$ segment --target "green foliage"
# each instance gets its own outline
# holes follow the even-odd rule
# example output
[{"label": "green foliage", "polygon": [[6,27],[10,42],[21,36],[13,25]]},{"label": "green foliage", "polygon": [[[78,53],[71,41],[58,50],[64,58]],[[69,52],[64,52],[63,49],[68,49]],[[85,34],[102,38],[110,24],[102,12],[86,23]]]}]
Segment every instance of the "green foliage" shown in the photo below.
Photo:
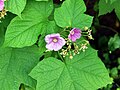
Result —
[{"label": "green foliage", "polygon": [[120,20],[120,10],[118,6],[119,6],[120,0],[111,0],[111,2],[107,2],[104,0],[100,0],[99,5],[99,16],[105,14],[109,13],[114,10],[115,10],[115,12],[119,20]]},{"label": "green foliage", "polygon": [[92,17],[85,14],[84,13],[86,10],[85,4],[84,4],[83,0],[67,0],[65,1],[64,1],[61,7],[56,9],[55,12],[55,20],[58,26],[63,27],[73,27],[80,28],[84,28],[85,26],[90,27],[92,22]]},{"label": "green foliage", "polygon": [[[69,31],[73,28],[77,28],[83,30],[84,27],[90,27],[92,23],[93,17],[85,14],[86,10],[85,4],[83,0],[59,0],[64,2],[58,6],[53,4],[53,0],[5,0],[5,7],[8,11],[7,16],[1,19],[0,28],[0,90],[18,90],[21,86],[20,90],[84,90],[82,89],[89,90],[95,90],[102,87],[112,83],[112,81],[106,68],[97,55],[97,51],[93,49],[89,46],[87,50],[84,52],[81,51],[78,55],[74,56],[71,60],[68,56],[64,58],[60,54],[60,52],[48,51],[47,53],[46,49],[45,36],[52,33],[59,33],[64,39],[68,38]],[[85,38],[81,37],[80,39],[76,41],[76,45],[74,42],[70,42],[72,47],[71,48],[77,48],[77,43],[80,46],[83,42],[87,43],[86,42]],[[112,3],[113,4],[118,0],[112,0],[109,4],[108,0],[100,0],[100,5],[101,1],[105,9],[104,1],[105,1],[108,6]],[[100,15],[104,14],[109,11],[110,13],[114,8],[110,9],[101,11],[102,6],[100,9]],[[110,45],[114,45],[113,42],[118,42],[119,40],[118,36],[115,36],[115,40],[113,39],[110,40]],[[116,12],[119,17],[119,8],[115,7]],[[87,34],[92,32],[83,31],[82,34],[85,33]],[[64,47],[68,47],[67,43]],[[4,11],[3,9],[0,13],[0,14]],[[113,46],[116,48],[117,46]],[[64,59],[64,61],[61,60]]]},{"label": "green foliage", "polygon": [[0,47],[1,47],[4,41],[4,31],[1,27],[0,29]]},{"label": "green foliage", "polygon": [[120,48],[120,37],[117,33],[115,36],[110,38],[109,43],[108,41],[109,50],[113,51],[118,48]]},{"label": "green foliage", "polygon": [[19,47],[30,46],[34,44],[37,40],[39,35],[42,34],[52,33],[54,30],[55,25],[54,21],[50,21],[49,22],[48,17],[51,13],[53,9],[53,5],[52,1],[46,2],[35,2],[34,0],[30,0],[30,2],[29,0],[25,9],[22,14],[22,19],[18,18],[20,17],[15,17],[11,22],[7,29],[5,36],[5,41],[4,45],[6,46],[15,47]]},{"label": "green foliage", "polygon": [[109,13],[114,9],[111,7],[111,3],[109,2],[106,3],[105,0],[100,0],[99,3],[99,16],[105,14]]},{"label": "green foliage", "polygon": [[45,52],[46,48],[45,46],[46,44],[44,39],[45,37],[44,36],[40,36],[38,43],[39,49],[40,47],[41,54]]},{"label": "green foliage", "polygon": [[9,0],[4,3],[6,4],[5,7],[6,9],[15,14],[16,14],[21,17],[21,12],[24,10],[26,3],[27,0]]},{"label": "green foliage", "polygon": [[109,0],[105,0],[107,4],[108,1]]},{"label": "green foliage", "polygon": [[111,4],[112,3],[116,1],[118,0],[110,0]]},{"label": "green foliage", "polygon": [[71,61],[69,58],[65,58],[65,63],[64,63],[57,59],[52,57],[42,60],[44,61],[39,62],[39,64],[34,68],[30,74],[33,78],[37,80],[37,86],[36,90],[48,90],[46,89],[53,90],[84,90],[82,89],[89,90],[95,90],[108,84],[112,83],[111,79],[109,77],[107,70],[106,71],[105,67],[98,57],[96,57],[96,53],[98,53],[90,47],[89,48],[86,52],[81,52],[80,55],[76,55]]},{"label": "green foliage", "polygon": [[111,76],[115,78],[116,77],[118,77],[118,69],[115,67],[111,69]]},{"label": "green foliage", "polygon": [[21,83],[23,83],[32,87],[33,88],[35,88],[36,82],[36,81],[29,76],[28,75],[28,74],[34,66],[38,63],[39,59],[39,49],[38,51],[37,47],[33,46],[31,47],[29,47],[20,49],[6,48],[2,48],[1,46],[0,51],[0,90],[18,90],[19,87]]},{"label": "green foliage", "polygon": [[38,1],[49,1],[47,0],[35,0]]},{"label": "green foliage", "polygon": [[112,3],[116,1],[117,0],[104,0],[107,2],[105,3],[111,2]]}]

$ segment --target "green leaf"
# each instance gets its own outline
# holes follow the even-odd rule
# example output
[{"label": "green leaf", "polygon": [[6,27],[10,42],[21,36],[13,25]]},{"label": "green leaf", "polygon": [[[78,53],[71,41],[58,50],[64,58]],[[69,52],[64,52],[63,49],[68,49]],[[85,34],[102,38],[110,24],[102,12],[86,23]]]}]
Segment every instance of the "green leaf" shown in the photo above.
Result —
[{"label": "green leaf", "polygon": [[105,0],[107,4],[108,1],[109,0]]},{"label": "green leaf", "polygon": [[71,61],[69,58],[66,58],[66,63],[64,63],[59,60],[52,57],[42,60],[44,61],[39,62],[39,64],[31,71],[30,76],[37,80],[37,86],[36,90],[71,90],[96,90],[101,87],[106,86],[108,84],[112,83],[112,81],[109,76],[108,72],[105,67],[103,63],[101,61],[97,56],[97,52],[91,48],[89,47],[86,52],[81,52],[80,55],[76,55]]},{"label": "green leaf", "polygon": [[113,10],[113,7],[112,7],[110,2],[105,3],[107,2],[104,0],[100,0],[99,3],[99,16],[102,15],[109,13]]},{"label": "green leaf", "polygon": [[117,67],[115,67],[111,69],[110,73],[113,78],[117,78],[118,76],[118,71]]},{"label": "green leaf", "polygon": [[13,47],[19,47],[30,46],[34,44],[38,40],[38,36],[41,34],[45,34],[54,32],[54,29],[56,25],[54,21],[49,21],[48,18],[51,13],[53,9],[53,4],[52,0],[48,2],[37,2],[33,0],[29,0],[25,9],[22,15],[22,19],[21,19],[18,17],[14,18],[11,22],[7,29],[5,36],[5,41],[4,45],[6,46]]},{"label": "green leaf", "polygon": [[47,0],[35,0],[38,1],[49,1]]},{"label": "green leaf", "polygon": [[109,13],[114,10],[112,9],[115,9],[115,12],[119,20],[120,20],[120,11],[119,6],[120,0],[111,0],[111,2],[106,3],[106,1],[104,0],[100,0],[99,5],[99,16],[105,14]]},{"label": "green leaf", "polygon": [[0,90],[19,90],[19,87],[21,83],[23,83],[30,86],[30,87],[35,88],[36,84],[36,81],[32,78],[29,76],[28,75],[28,74],[31,70],[39,61],[39,51],[37,47],[33,46],[32,47],[28,47],[19,49],[5,48],[0,48]]},{"label": "green leaf", "polygon": [[4,30],[0,28],[0,47],[1,47],[4,41]]},{"label": "green leaf", "polygon": [[45,38],[44,36],[40,36],[38,43],[39,49],[40,47],[41,54],[46,51],[46,48],[45,45],[46,47]]},{"label": "green leaf", "polygon": [[110,0],[111,4],[116,1],[118,0]]},{"label": "green leaf", "polygon": [[120,48],[120,37],[117,33],[115,36],[110,38],[109,43],[108,41],[109,50],[113,51],[118,48]]},{"label": "green leaf", "polygon": [[16,14],[21,17],[21,12],[24,10],[26,3],[27,0],[9,0],[5,2],[5,6],[6,10],[7,10],[13,13],[14,14]]},{"label": "green leaf", "polygon": [[67,0],[65,1],[64,1],[61,7],[56,9],[55,12],[55,20],[58,26],[63,27],[71,27],[82,28],[86,26],[90,27],[92,22],[92,19],[94,19],[90,16],[84,14],[85,10],[86,12],[86,7],[83,0]]},{"label": "green leaf", "polygon": [[105,0],[107,4],[109,1],[111,2],[111,4],[117,0],[110,0],[108,1],[109,0]]},{"label": "green leaf", "polygon": [[117,0],[117,1],[113,3],[113,5],[115,8],[115,12],[119,20],[120,20],[120,10],[119,6],[120,4],[120,0]]}]

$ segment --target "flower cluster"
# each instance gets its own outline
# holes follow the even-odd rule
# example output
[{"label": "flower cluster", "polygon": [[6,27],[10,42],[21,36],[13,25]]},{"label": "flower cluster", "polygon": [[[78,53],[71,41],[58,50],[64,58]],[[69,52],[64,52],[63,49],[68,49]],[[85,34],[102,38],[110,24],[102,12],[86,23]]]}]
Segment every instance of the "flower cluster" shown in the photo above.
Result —
[{"label": "flower cluster", "polygon": [[84,33],[87,35],[88,39],[93,40],[94,40],[91,33],[93,31],[91,30],[87,27],[84,28]]},{"label": "flower cluster", "polygon": [[[79,46],[76,42],[76,40],[81,38],[82,31],[81,30],[77,28],[74,28],[70,30],[69,33],[68,37],[64,39],[65,38],[61,37],[59,33],[55,34],[52,34],[46,35],[45,40],[47,44],[46,43],[46,48],[49,50],[57,51],[61,49],[61,50],[60,54],[64,57],[68,56],[69,54],[69,58],[72,59],[74,55],[79,54],[80,51],[84,51],[83,52],[89,47],[86,46],[90,43],[86,40],[82,40],[84,41],[81,45],[79,42]],[[89,35],[87,36],[91,35],[91,31],[89,30],[87,30],[87,32]],[[62,49],[62,48],[64,45],[65,47]]]},{"label": "flower cluster", "polygon": [[[64,38],[60,37],[60,34],[49,34],[51,35],[47,35],[45,38],[46,44],[47,42],[46,47],[49,51],[50,50],[58,51],[59,50],[64,46],[66,42]],[[69,36],[68,34],[68,38],[74,42],[75,42],[77,38],[78,40],[81,36],[81,30],[75,28],[71,30]]]}]

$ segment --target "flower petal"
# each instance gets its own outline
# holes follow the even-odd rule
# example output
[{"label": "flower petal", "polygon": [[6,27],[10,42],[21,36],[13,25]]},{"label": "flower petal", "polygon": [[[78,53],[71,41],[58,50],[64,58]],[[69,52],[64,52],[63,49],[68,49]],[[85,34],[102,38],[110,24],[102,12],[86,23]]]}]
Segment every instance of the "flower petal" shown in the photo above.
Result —
[{"label": "flower petal", "polygon": [[54,43],[52,42],[48,44],[46,44],[46,48],[49,50],[53,50],[54,48]]},{"label": "flower petal", "polygon": [[66,43],[67,42],[63,39],[65,38],[59,37],[59,41],[60,39],[59,44],[60,42],[63,47]]},{"label": "flower petal", "polygon": [[72,40],[74,42],[75,42],[77,38],[78,40],[81,36],[81,30],[76,28],[74,28],[70,31],[70,35],[69,33],[68,38]]},{"label": "flower petal", "polygon": [[61,43],[55,43],[54,45],[54,49],[53,47],[54,51],[57,51],[61,49],[63,47],[59,44]]},{"label": "flower petal", "polygon": [[58,33],[56,34],[50,34],[50,37],[60,37],[60,34]]},{"label": "flower petal", "polygon": [[76,41],[76,37],[72,36],[71,40],[74,42]]},{"label": "flower petal", "polygon": [[45,35],[45,39],[46,43],[47,43],[51,42],[49,41],[50,37],[50,35],[47,35],[46,37]]},{"label": "flower petal", "polygon": [[0,11],[3,10],[4,6],[4,0],[0,0]]}]

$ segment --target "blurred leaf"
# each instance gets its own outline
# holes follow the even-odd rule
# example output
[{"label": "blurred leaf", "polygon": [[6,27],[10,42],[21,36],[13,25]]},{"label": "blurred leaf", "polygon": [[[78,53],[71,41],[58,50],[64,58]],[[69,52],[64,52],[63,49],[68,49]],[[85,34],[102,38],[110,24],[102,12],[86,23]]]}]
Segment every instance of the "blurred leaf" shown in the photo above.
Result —
[{"label": "blurred leaf", "polygon": [[115,49],[120,48],[120,37],[117,33],[114,37],[111,37],[108,43],[108,46],[110,51],[114,51]]},{"label": "blurred leaf", "polygon": [[120,64],[118,67],[118,70],[120,70]]},{"label": "blurred leaf", "polygon": [[106,0],[100,0],[99,3],[99,16],[102,15],[109,13],[114,9],[115,9],[115,12],[119,20],[120,20],[120,10],[119,6],[120,4],[120,0],[112,0],[106,3]]},{"label": "blurred leaf", "polygon": [[106,4],[106,0],[100,0],[99,3],[99,16],[102,15],[109,13],[113,10],[113,7],[112,7],[110,2],[107,2]]},{"label": "blurred leaf", "polygon": [[115,67],[111,69],[111,76],[114,78],[118,76],[118,69]]},{"label": "blurred leaf", "polygon": [[107,4],[108,1],[109,0],[105,0]]},{"label": "blurred leaf", "polygon": [[116,1],[118,0],[110,0],[111,4]]},{"label": "blurred leaf", "polygon": [[118,63],[120,66],[120,58],[118,58]]},{"label": "blurred leaf", "polygon": [[38,1],[49,1],[47,0],[35,0]]},{"label": "blurred leaf", "polygon": [[117,88],[117,90],[120,90],[120,88]]}]

